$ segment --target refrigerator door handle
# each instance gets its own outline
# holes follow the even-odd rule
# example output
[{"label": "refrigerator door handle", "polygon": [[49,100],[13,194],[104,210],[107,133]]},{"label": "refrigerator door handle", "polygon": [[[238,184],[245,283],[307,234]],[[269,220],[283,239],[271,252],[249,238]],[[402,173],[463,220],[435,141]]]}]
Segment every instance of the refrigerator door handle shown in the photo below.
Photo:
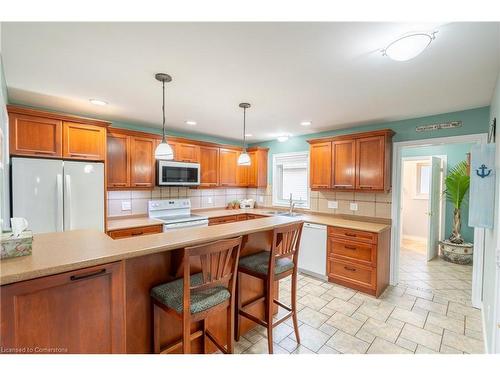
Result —
[{"label": "refrigerator door handle", "polygon": [[71,230],[72,228],[71,221],[71,201],[72,203],[71,194],[71,176],[67,174],[65,176],[65,189],[66,187],[65,196],[65,206],[65,224],[64,229],[67,230]]},{"label": "refrigerator door handle", "polygon": [[57,211],[56,215],[57,217],[56,230],[60,232],[64,231],[64,224],[63,219],[64,215],[63,208],[63,183],[62,174],[57,174]]}]

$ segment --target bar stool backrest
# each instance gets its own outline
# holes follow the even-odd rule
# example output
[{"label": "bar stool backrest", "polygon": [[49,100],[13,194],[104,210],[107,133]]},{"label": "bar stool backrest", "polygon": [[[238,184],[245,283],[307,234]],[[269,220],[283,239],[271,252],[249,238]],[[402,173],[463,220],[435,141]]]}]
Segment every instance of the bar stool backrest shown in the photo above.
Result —
[{"label": "bar stool backrest", "polygon": [[293,257],[295,261],[295,259],[298,255],[303,224],[304,223],[300,222],[277,228],[274,231],[273,237],[272,254],[274,258],[278,259],[286,257]]}]

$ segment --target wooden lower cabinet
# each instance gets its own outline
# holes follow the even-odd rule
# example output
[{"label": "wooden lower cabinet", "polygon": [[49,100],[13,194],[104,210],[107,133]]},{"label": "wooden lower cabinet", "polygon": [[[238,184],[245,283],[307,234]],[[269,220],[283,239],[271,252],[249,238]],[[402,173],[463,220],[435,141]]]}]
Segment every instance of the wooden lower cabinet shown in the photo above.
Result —
[{"label": "wooden lower cabinet", "polygon": [[110,237],[114,239],[118,239],[146,235],[150,234],[163,233],[163,224],[155,225],[141,227],[122,229],[108,231],[107,233]]},{"label": "wooden lower cabinet", "polygon": [[231,215],[219,217],[210,218],[209,221],[209,226],[222,224],[240,221],[249,220],[265,217],[267,217],[263,215],[251,214],[239,214],[235,215]]},{"label": "wooden lower cabinet", "polygon": [[8,350],[24,353],[125,353],[125,312],[123,266],[122,261],[102,265],[2,286],[1,323],[0,345],[4,352]]},{"label": "wooden lower cabinet", "polygon": [[377,297],[382,293],[389,284],[390,254],[390,229],[377,233],[367,232],[336,227],[328,227],[327,250],[327,272],[329,281],[376,296]]}]

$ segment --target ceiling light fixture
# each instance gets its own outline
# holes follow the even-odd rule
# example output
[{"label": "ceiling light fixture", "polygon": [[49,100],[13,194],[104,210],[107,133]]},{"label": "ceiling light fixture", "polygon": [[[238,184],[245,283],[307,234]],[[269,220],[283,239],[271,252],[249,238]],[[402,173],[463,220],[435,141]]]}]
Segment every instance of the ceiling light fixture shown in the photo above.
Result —
[{"label": "ceiling light fixture", "polygon": [[247,133],[244,135],[247,137],[253,137],[253,134]]},{"label": "ceiling light fixture", "polygon": [[312,125],[312,122],[310,121],[303,121],[299,124],[302,126],[308,126]]},{"label": "ceiling light fixture", "polygon": [[436,31],[432,32],[419,32],[407,34],[390,43],[386,48],[381,51],[383,56],[387,56],[393,60],[398,61],[406,61],[416,57],[426,49],[435,38]]},{"label": "ceiling light fixture", "polygon": [[107,102],[101,100],[95,99],[89,99],[89,102],[95,105],[102,106],[104,106],[108,104]]},{"label": "ceiling light fixture", "polygon": [[248,103],[240,103],[238,107],[243,108],[243,150],[241,154],[239,155],[238,160],[238,165],[243,166],[249,166],[251,163],[250,157],[246,151],[246,109],[251,107],[249,106],[252,106]]},{"label": "ceiling light fixture", "polygon": [[192,126],[197,125],[197,122],[192,120],[187,120],[186,119],[185,124],[188,125]]},{"label": "ceiling light fixture", "polygon": [[162,82],[163,92],[162,112],[163,116],[163,134],[161,143],[156,147],[155,152],[155,158],[159,160],[173,160],[174,157],[172,147],[166,142],[165,125],[165,83],[173,81],[170,75],[163,73],[158,73],[154,76],[158,81]]},{"label": "ceiling light fixture", "polygon": [[277,141],[282,143],[288,141],[289,137],[289,135],[281,135],[277,137]]}]

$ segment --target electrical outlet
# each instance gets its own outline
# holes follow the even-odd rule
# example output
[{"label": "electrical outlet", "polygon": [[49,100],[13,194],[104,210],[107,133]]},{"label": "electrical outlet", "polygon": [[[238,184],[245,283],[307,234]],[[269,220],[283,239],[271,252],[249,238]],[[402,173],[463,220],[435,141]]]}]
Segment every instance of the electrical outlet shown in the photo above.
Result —
[{"label": "electrical outlet", "polygon": [[131,209],[131,202],[129,201],[122,201],[121,204],[121,210],[124,211],[130,211]]},{"label": "electrical outlet", "polygon": [[355,211],[359,210],[358,209],[358,204],[356,203],[351,202],[350,205],[350,210]]},{"label": "electrical outlet", "polygon": [[338,201],[328,201],[328,208],[333,209],[338,209]]},{"label": "electrical outlet", "polygon": [[259,203],[264,203],[264,197],[263,196],[259,196],[258,199]]},{"label": "electrical outlet", "polygon": [[213,198],[212,197],[208,197],[208,204],[212,204],[213,202]]}]

